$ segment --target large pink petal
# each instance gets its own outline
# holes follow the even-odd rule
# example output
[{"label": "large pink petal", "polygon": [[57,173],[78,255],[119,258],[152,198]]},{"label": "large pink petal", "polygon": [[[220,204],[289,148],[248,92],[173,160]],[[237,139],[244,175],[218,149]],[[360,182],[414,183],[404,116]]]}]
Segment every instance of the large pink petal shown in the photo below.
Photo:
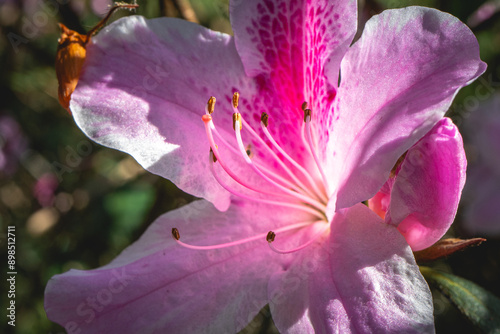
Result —
[{"label": "large pink petal", "polygon": [[[213,32],[188,22],[174,19],[159,19],[147,21],[140,17],[131,17],[119,21],[101,32],[88,48],[87,60],[77,89],[73,95],[71,107],[77,123],[88,136],[102,144],[130,153],[148,170],[171,180],[183,190],[199,197],[212,201],[217,208],[225,211],[229,202],[228,193],[217,184],[208,168],[208,152],[209,146],[201,118],[208,98],[213,94],[218,100],[213,118],[219,131],[231,145],[236,145],[231,116],[233,111],[231,105],[232,93],[238,90],[241,94],[240,109],[244,118],[263,136],[260,127],[261,113],[265,111],[271,116],[269,130],[285,150],[302,163],[308,156],[301,140],[289,140],[300,137],[300,127],[283,114],[284,109],[277,97],[263,88],[266,84],[261,80],[247,78],[231,37],[220,33]],[[277,168],[277,162],[268,158],[262,144],[244,130],[242,135],[245,146],[249,144],[255,161],[259,161],[273,169]],[[216,138],[224,159],[238,173],[258,183],[263,183],[254,177],[254,173],[245,171],[242,156],[235,156]]]},{"label": "large pink petal", "polygon": [[330,172],[335,175],[338,189],[337,208],[348,207],[373,196],[388,178],[390,171],[399,157],[432,128],[443,116],[458,90],[479,76],[487,67],[479,58],[479,50],[477,41],[470,29],[453,16],[433,9],[418,7],[409,7],[404,9],[388,10],[368,21],[362,36],[349,50],[341,64],[341,83],[338,94],[338,114],[334,120],[330,145],[325,151],[331,162]]},{"label": "large pink petal", "polygon": [[[310,106],[320,119],[324,119],[330,110],[331,103],[336,94],[340,63],[356,31],[357,17],[356,0],[334,1],[319,0],[309,1],[302,0],[288,1],[284,0],[276,1],[272,0],[242,1],[235,0],[231,2],[230,10],[236,45],[248,75],[265,78],[266,90],[273,92],[283,103],[282,117],[292,117],[296,120],[295,127],[301,124],[303,116],[300,106],[305,101],[309,102]],[[318,130],[327,127],[319,126]]]},{"label": "large pink petal", "polygon": [[429,247],[441,238],[453,222],[455,217],[462,190],[465,182],[466,160],[462,139],[458,130],[449,118],[443,118],[431,131],[409,150],[392,187],[389,211],[386,217],[388,223],[397,226],[399,231],[404,235],[409,245],[416,251]]},{"label": "large pink petal", "polygon": [[[171,180],[184,191],[211,201],[220,209],[226,209],[229,202],[228,193],[217,184],[207,166],[209,146],[201,118],[208,99],[212,95],[219,99],[214,117],[221,132],[227,134],[227,128],[232,132],[231,107],[230,103],[233,92],[237,90],[242,92],[242,106],[248,105],[256,93],[255,83],[247,78],[231,37],[225,34],[217,33],[185,21],[174,19],[147,20],[138,16],[133,16],[118,21],[100,32],[88,47],[87,60],[77,88],[72,97],[71,109],[77,123],[87,135],[99,143],[129,153],[148,170]],[[235,137],[231,132],[228,136]]]},{"label": "large pink petal", "polygon": [[409,333],[428,333],[433,331],[433,310],[431,293],[416,264],[411,251],[401,234],[391,225],[384,224],[380,218],[368,208],[360,203],[351,208],[342,210],[336,214],[331,227],[331,233],[322,245],[312,246],[299,255],[289,268],[274,274],[270,281],[269,292],[271,311],[277,327],[283,333]]},{"label": "large pink petal", "polygon": [[[267,283],[272,273],[280,269],[283,262],[290,258],[270,251],[264,236],[259,240],[239,246],[210,251],[189,249],[179,246],[171,237],[171,228],[178,227],[183,242],[199,245],[208,245],[230,241],[267,232],[278,225],[300,219],[300,214],[273,207],[274,216],[266,213],[265,208],[247,203],[233,203],[225,213],[221,213],[206,201],[198,201],[164,215],[154,222],[142,237],[107,266],[94,270],[86,271],[74,270],[55,276],[48,282],[45,299],[45,308],[49,318],[65,327],[69,331],[78,328],[87,333],[191,333],[198,332],[221,333],[236,332],[245,326],[267,302]],[[256,221],[253,217],[255,212],[263,212]],[[98,303],[93,310],[92,303]]]}]

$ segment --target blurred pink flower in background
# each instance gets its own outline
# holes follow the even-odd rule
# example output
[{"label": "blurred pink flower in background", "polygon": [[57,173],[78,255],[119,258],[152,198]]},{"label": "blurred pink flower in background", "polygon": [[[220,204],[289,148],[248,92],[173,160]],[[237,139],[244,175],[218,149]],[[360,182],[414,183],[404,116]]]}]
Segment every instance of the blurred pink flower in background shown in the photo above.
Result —
[{"label": "blurred pink flower in background", "polygon": [[59,184],[57,178],[54,174],[50,173],[44,174],[37,180],[33,189],[33,194],[41,206],[45,207],[54,205],[55,192]]},{"label": "blurred pink flower in background", "polygon": [[112,5],[112,1],[110,0],[91,0],[91,6],[92,10],[96,15],[101,16],[105,16],[109,10],[110,6]]},{"label": "blurred pink flower in background", "polygon": [[469,26],[473,28],[478,26],[489,19],[494,15],[500,11],[500,0],[491,0],[484,3],[468,18],[467,23]]},{"label": "blurred pink flower in background", "polygon": [[500,92],[496,92],[491,98],[481,103],[477,110],[472,111],[469,118],[463,123],[463,128],[466,145],[466,151],[469,163],[467,171],[467,180],[462,201],[464,208],[464,225],[469,232],[481,236],[500,236],[500,118]]},{"label": "blurred pink flower in background", "polygon": [[0,175],[5,174],[3,175],[9,176],[15,173],[17,169],[23,154],[27,149],[28,145],[28,141],[26,137],[23,133],[19,125],[15,119],[6,115],[0,116]]}]

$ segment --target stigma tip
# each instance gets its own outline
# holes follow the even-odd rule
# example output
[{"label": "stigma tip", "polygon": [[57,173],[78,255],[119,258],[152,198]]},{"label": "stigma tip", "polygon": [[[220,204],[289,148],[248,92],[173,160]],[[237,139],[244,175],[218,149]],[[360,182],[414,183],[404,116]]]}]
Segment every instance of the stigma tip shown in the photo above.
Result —
[{"label": "stigma tip", "polygon": [[176,228],[172,228],[172,235],[175,240],[179,240],[180,239],[180,235],[178,229]]},{"label": "stigma tip", "polygon": [[234,108],[237,108],[238,106],[239,100],[239,96],[240,96],[239,92],[235,92],[233,95],[232,103]]},{"label": "stigma tip", "polygon": [[212,119],[211,115],[209,114],[204,114],[202,117],[203,122],[207,123],[211,121]]},{"label": "stigma tip", "polygon": [[267,242],[271,243],[271,241],[272,243],[275,239],[276,234],[272,231],[269,231],[266,237]]}]

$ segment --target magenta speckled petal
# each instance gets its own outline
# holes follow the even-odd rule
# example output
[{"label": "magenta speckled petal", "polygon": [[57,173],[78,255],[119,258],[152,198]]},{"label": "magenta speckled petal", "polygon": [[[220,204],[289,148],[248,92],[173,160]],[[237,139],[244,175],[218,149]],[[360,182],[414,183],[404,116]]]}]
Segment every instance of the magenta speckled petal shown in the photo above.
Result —
[{"label": "magenta speckled petal", "polygon": [[329,128],[327,123],[337,91],[340,62],[353,38],[356,31],[357,19],[357,5],[355,0],[331,1],[322,0],[318,1],[305,0],[291,1],[260,0],[256,1],[233,1],[230,10],[236,46],[248,75],[259,78],[265,85],[265,93],[280,100],[281,118],[292,117],[299,126],[304,116],[300,105],[306,100],[313,111],[319,141],[323,141]]},{"label": "magenta speckled petal", "polygon": [[329,148],[325,151],[333,160],[332,175],[336,175],[338,182],[337,208],[348,207],[373,196],[388,178],[390,171],[399,157],[432,128],[443,116],[458,90],[472,81],[485,71],[486,65],[480,60],[478,43],[470,29],[453,16],[433,9],[418,7],[385,11],[369,20],[361,38],[351,47],[343,60],[341,70],[342,76],[338,96],[338,114],[333,123]]},{"label": "magenta speckled petal", "polygon": [[269,295],[271,311],[275,323],[281,333],[433,333],[433,309],[431,293],[416,264],[411,251],[404,239],[395,227],[383,223],[381,219],[368,208],[360,203],[337,214],[331,226],[331,233],[323,242],[300,254],[288,268],[273,275],[269,285]]},{"label": "magenta speckled petal", "polygon": [[386,217],[388,223],[397,226],[399,231],[404,235],[409,245],[416,251],[429,247],[441,238],[453,222],[457,209],[463,187],[465,183],[466,161],[462,138],[456,127],[449,118],[443,118],[431,131],[409,150],[392,187],[389,211]]}]

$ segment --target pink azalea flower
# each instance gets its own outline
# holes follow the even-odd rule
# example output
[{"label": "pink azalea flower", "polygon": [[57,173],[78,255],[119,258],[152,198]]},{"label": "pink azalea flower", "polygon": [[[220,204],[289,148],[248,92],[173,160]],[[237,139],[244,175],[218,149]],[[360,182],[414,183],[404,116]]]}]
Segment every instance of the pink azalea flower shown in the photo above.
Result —
[{"label": "pink azalea flower", "polygon": [[[443,116],[458,90],[479,76],[486,68],[480,60],[477,41],[469,29],[455,17],[433,9],[418,7],[386,11],[368,21],[361,39],[349,47],[356,30],[356,1],[234,1],[230,8],[234,37],[215,32],[185,21],[163,18],[148,21],[138,16],[123,19],[105,29],[89,44],[86,65],[70,106],[76,121],[86,134],[99,143],[130,153],[148,170],[174,181],[180,188],[203,199],[161,216],[138,241],[105,266],[91,271],[72,270],[52,278],[47,285],[45,307],[49,318],[74,332],[165,333],[227,333],[242,330],[267,303],[277,328],[283,333],[334,332],[433,332],[433,309],[430,291],[416,264],[411,251],[428,247],[440,238],[452,222],[464,180],[465,162],[461,138],[455,126]],[[385,222],[363,202],[375,196],[390,176],[392,168],[407,150],[405,162],[401,163],[390,194],[390,213]],[[209,115],[213,105],[204,106],[210,95],[218,98],[214,113]],[[239,105],[233,104],[233,92],[240,92]],[[300,108],[305,100],[313,114]]]}]

